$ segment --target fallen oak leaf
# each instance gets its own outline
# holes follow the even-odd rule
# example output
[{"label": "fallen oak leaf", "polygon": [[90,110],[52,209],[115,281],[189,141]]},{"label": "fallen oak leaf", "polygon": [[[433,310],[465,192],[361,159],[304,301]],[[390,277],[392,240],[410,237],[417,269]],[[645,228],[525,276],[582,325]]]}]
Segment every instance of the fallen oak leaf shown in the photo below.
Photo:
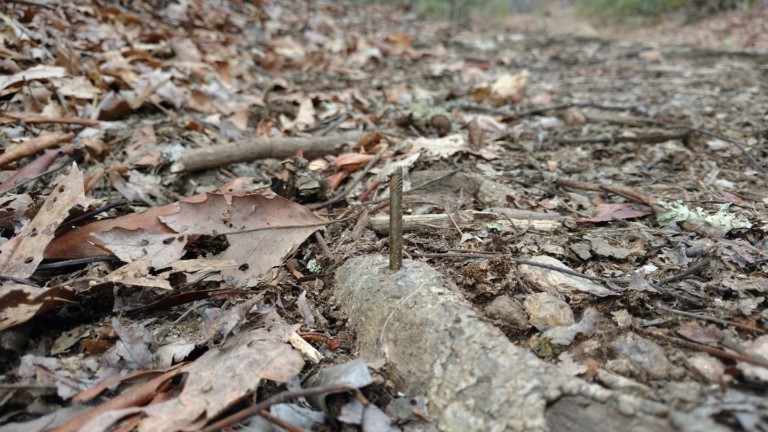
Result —
[{"label": "fallen oak leaf", "polygon": [[104,289],[113,285],[99,280],[84,278],[47,288],[43,288],[6,281],[0,281],[0,331],[22,324],[62,303],[77,303],[77,297],[97,290]]},{"label": "fallen oak leaf", "polygon": [[183,249],[187,242],[187,236],[173,233],[163,233],[157,234],[148,232],[144,229],[128,230],[118,227],[106,232],[93,233],[92,235],[102,246],[124,262],[130,262],[147,257],[152,268],[159,269],[165,268],[180,260],[184,253]]},{"label": "fallen oak leaf", "polygon": [[208,198],[205,202],[195,203],[180,203],[181,209],[178,213],[160,217],[163,222],[178,232],[214,235],[226,235],[230,245],[218,258],[222,260],[234,260],[240,265],[233,269],[224,269],[222,273],[225,277],[235,280],[247,280],[248,285],[254,283],[256,278],[270,269],[281,264],[285,256],[291,253],[315,231],[329,222],[320,218],[307,208],[270,192],[269,194],[259,193],[231,197],[232,206],[227,205],[225,196],[217,194],[208,194]]},{"label": "fallen oak leaf", "polygon": [[83,187],[83,175],[74,163],[69,174],[62,179],[53,189],[49,196],[29,225],[17,235],[0,246],[0,274],[22,278],[26,278],[32,275],[44,256],[44,251],[52,240],[56,230],[69,214],[69,210],[76,205],[87,207],[92,201],[85,197]]},{"label": "fallen oak leaf", "polygon": [[101,246],[91,234],[106,232],[116,228],[121,228],[127,230],[133,230],[142,229],[151,234],[175,234],[173,230],[162,223],[157,217],[178,212],[178,203],[173,203],[168,205],[149,209],[145,212],[128,214],[115,218],[99,220],[81,227],[75,227],[61,235],[57,236],[47,247],[44,254],[45,259],[59,260],[68,259],[75,259],[99,257],[111,254]]},{"label": "fallen oak leaf", "polygon": [[71,419],[67,422],[57,427],[49,430],[53,432],[63,432],[84,430],[83,426],[98,418],[106,413],[134,407],[139,407],[151,401],[159,393],[168,386],[172,379],[184,372],[181,365],[177,365],[172,367],[165,373],[152,379],[141,385],[136,386],[109,400]]},{"label": "fallen oak leaf", "polygon": [[[297,375],[305,364],[300,354],[285,342],[296,327],[288,324],[275,315],[262,317],[262,327],[249,329],[229,338],[222,348],[208,351],[193,362],[187,363],[139,386],[130,389],[54,430],[58,432],[82,430],[95,431],[109,430],[119,421],[140,413],[138,431],[171,431],[187,429],[198,429],[260,387],[265,379],[284,384]],[[152,397],[164,392],[171,384],[170,380],[181,373],[187,374],[184,384],[167,397],[153,402]]]},{"label": "fallen oak leaf", "polygon": [[[144,212],[96,222],[70,231],[53,240],[46,250],[45,257],[49,259],[67,259],[103,256],[110,253],[110,245],[104,243],[104,237],[97,234],[120,228],[134,232],[140,236],[175,233],[188,235],[191,242],[201,235],[226,235],[230,245],[218,259],[233,260],[239,265],[234,269],[223,269],[225,277],[234,277],[236,281],[246,279],[250,284],[257,277],[273,267],[280,265],[284,257],[295,250],[312,233],[329,222],[320,218],[305,207],[278,196],[267,190],[259,192],[239,195],[213,193],[191,197],[183,201],[151,209]],[[138,242],[136,248],[146,248],[149,244]],[[122,256],[131,256],[125,249],[124,241]]]}]

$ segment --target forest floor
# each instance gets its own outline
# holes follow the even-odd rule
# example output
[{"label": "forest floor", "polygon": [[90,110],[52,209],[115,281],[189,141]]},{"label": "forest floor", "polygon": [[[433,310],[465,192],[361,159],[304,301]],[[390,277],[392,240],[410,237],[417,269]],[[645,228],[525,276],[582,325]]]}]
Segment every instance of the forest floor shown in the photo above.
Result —
[{"label": "forest floor", "polygon": [[621,42],[632,42],[650,46],[673,45],[693,45],[709,48],[741,48],[764,49],[768,48],[768,38],[764,37],[768,29],[768,2],[762,1],[745,10],[737,9],[698,19],[687,18],[683,12],[663,16],[657,19],[629,19],[624,22],[613,22],[603,19],[589,19],[566,1],[554,1],[545,8],[534,13],[513,15],[496,20],[501,27],[530,32],[546,32],[552,34],[565,34],[600,37]]},{"label": "forest floor", "polygon": [[[472,28],[427,21],[410,10],[320,2],[263,1],[6,2],[0,52],[0,230],[0,430],[216,430],[234,428],[303,430],[566,430],[579,423],[586,430],[768,430],[768,276],[768,169],[768,3],[683,26],[675,16],[651,26],[599,28],[558,7],[535,15],[475,22]],[[389,237],[389,182],[403,170],[403,237]],[[387,270],[382,258],[402,241],[403,270]],[[445,303],[446,318],[428,308]]]}]

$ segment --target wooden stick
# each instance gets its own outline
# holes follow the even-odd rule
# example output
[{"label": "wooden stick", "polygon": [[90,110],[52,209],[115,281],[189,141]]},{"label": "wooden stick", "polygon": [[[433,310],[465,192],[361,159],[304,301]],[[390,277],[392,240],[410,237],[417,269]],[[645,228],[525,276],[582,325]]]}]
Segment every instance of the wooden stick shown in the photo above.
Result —
[{"label": "wooden stick", "polygon": [[[551,232],[561,227],[563,222],[556,220],[520,219],[512,217],[508,219],[500,213],[492,213],[468,210],[458,212],[461,223],[458,226],[468,229],[487,226],[492,223],[497,224],[502,232],[508,232],[517,228],[522,229],[530,228],[538,231]],[[407,215],[402,217],[402,232],[432,233],[436,230],[449,229],[450,218],[445,214],[436,214],[432,215]],[[368,227],[378,234],[386,234],[390,232],[389,226],[390,222],[389,216],[377,216],[369,220]]]},{"label": "wooden stick", "polygon": [[64,124],[79,125],[89,127],[100,126],[100,121],[96,120],[92,120],[75,117],[47,117],[33,114],[29,115],[17,113],[3,113],[3,115],[23,122],[27,124]]},{"label": "wooden stick", "polygon": [[172,173],[184,173],[220,167],[239,162],[246,162],[260,159],[273,158],[280,159],[290,157],[299,150],[303,151],[304,157],[313,158],[329,154],[339,154],[343,149],[343,145],[350,142],[355,142],[361,135],[357,132],[343,134],[324,137],[294,137],[271,139],[256,139],[244,142],[187,150],[170,168]]},{"label": "wooden stick", "polygon": [[345,384],[337,384],[323,387],[315,387],[279,393],[257,404],[251,406],[213,423],[201,430],[204,432],[210,432],[217,431],[257,414],[278,403],[281,403],[296,397],[304,397],[324,394],[339,393],[350,389],[351,387]]},{"label": "wooden stick", "polygon": [[629,142],[649,144],[654,144],[674,140],[681,140],[691,134],[689,130],[681,131],[663,131],[643,132],[639,133],[635,136],[610,135],[578,138],[556,138],[555,142],[562,144],[581,144],[602,143],[607,144],[617,142]]},{"label": "wooden stick", "polygon": [[0,168],[10,163],[18,160],[24,157],[33,155],[43,150],[55,147],[62,143],[70,141],[76,136],[72,133],[66,133],[57,131],[36,137],[21,143],[9,149],[0,156]]},{"label": "wooden stick", "polygon": [[402,266],[403,238],[403,197],[403,171],[402,167],[397,167],[390,178],[389,244],[389,269],[393,271],[398,271]]}]

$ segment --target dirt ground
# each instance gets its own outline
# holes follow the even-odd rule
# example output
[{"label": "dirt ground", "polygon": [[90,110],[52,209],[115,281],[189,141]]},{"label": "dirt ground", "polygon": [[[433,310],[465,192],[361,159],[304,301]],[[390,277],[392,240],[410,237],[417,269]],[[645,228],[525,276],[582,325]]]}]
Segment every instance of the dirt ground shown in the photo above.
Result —
[{"label": "dirt ground", "polygon": [[[290,1],[8,2],[3,13],[0,89],[1,185],[0,332],[0,430],[271,430],[488,430],[570,430],[557,403],[579,392],[578,409],[599,420],[589,430],[768,430],[767,241],[768,2],[685,26],[675,16],[645,27],[595,26],[560,4],[535,15],[474,22],[472,28],[425,20],[408,9]],[[426,346],[464,360],[466,344],[491,351],[480,335],[500,336],[505,351],[520,361],[513,391],[529,397],[524,417],[502,414],[517,406],[482,398],[499,390],[478,376],[452,386],[452,369],[435,366],[423,373]],[[403,169],[403,237],[390,237],[390,181]],[[478,393],[467,415],[494,413],[473,426],[453,426],[450,399]],[[382,275],[380,306],[341,298],[372,275]],[[345,263],[379,262],[401,241],[406,270],[350,269]],[[432,322],[422,304],[453,296],[462,319]],[[420,278],[434,269],[451,293],[421,301]],[[437,347],[442,326],[461,322],[483,326],[451,330],[459,344]],[[382,349],[393,328],[418,332]],[[516,370],[508,358],[485,358],[494,368]],[[368,334],[377,352],[370,356],[361,335]],[[589,411],[601,402],[607,411]]]},{"label": "dirt ground", "polygon": [[568,34],[589,37],[601,37],[617,41],[631,42],[653,46],[670,45],[692,45],[709,48],[741,48],[764,49],[768,48],[768,38],[764,37],[768,29],[768,2],[758,2],[747,10],[739,9],[697,19],[686,18],[684,13],[671,14],[654,20],[646,19],[642,20],[630,19],[621,24],[599,19],[590,19],[582,14],[571,3],[555,1],[536,13],[515,15],[500,19],[498,24],[503,28],[553,34]]}]

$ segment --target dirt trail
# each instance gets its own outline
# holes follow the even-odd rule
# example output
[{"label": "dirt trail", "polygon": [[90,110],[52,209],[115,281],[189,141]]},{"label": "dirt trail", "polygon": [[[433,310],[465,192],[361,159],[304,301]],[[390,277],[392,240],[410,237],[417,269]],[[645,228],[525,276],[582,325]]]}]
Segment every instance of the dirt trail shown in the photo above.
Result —
[{"label": "dirt trail", "polygon": [[601,37],[613,40],[654,45],[692,45],[709,48],[739,48],[768,49],[768,1],[761,1],[746,10],[739,9],[719,14],[688,23],[683,13],[673,13],[651,22],[640,23],[631,21],[623,24],[614,24],[588,19],[569,2],[555,1],[543,9],[531,14],[514,15],[500,20],[499,27],[514,30],[545,32],[551,34],[570,34],[587,37]]}]

